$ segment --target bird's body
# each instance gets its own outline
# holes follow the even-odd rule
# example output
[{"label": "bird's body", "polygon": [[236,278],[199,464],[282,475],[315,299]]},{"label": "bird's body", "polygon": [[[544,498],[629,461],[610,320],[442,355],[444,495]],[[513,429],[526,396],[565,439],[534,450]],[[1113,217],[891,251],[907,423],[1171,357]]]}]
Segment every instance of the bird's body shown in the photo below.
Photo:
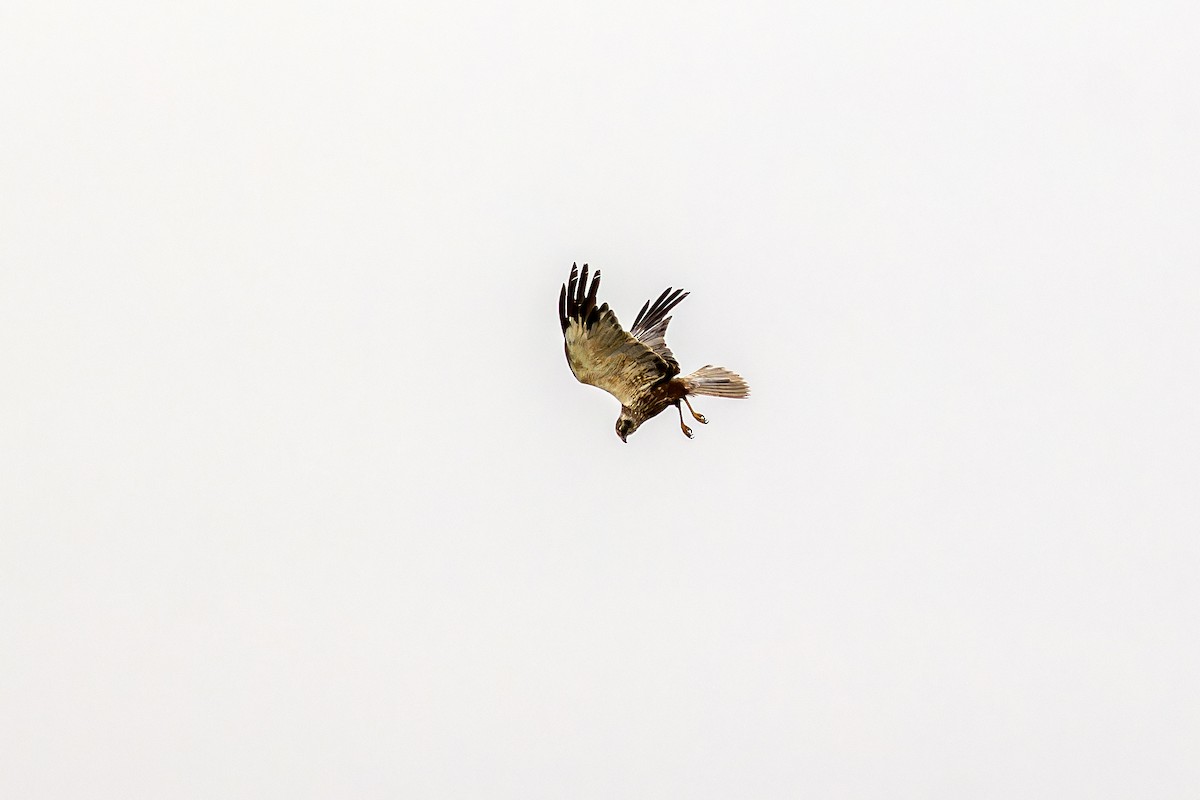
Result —
[{"label": "bird's body", "polygon": [[681,429],[690,439],[693,433],[683,422],[681,401],[686,404],[695,419],[703,424],[708,421],[692,409],[687,396],[698,395],[743,398],[749,395],[749,388],[741,377],[721,367],[707,366],[687,376],[679,377],[680,367],[663,339],[670,319],[667,315],[688,293],[667,288],[653,304],[647,301],[628,332],[623,329],[606,303],[597,308],[596,301],[600,278],[599,270],[588,287],[588,267],[585,263],[581,279],[577,267],[573,265],[569,281],[560,292],[559,313],[568,364],[578,381],[606,390],[622,403],[622,409],[616,425],[617,435],[623,440],[644,422],[672,406],[679,408]]}]

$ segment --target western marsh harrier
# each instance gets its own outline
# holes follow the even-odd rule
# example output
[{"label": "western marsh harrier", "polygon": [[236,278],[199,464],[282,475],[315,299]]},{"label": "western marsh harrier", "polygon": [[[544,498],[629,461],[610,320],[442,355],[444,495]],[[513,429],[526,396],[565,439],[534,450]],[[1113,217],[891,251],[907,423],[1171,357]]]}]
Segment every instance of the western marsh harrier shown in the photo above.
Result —
[{"label": "western marsh harrier", "polygon": [[572,372],[579,381],[603,389],[621,402],[621,412],[616,424],[616,434],[623,441],[643,423],[671,406],[678,408],[682,432],[690,439],[694,432],[684,423],[680,401],[684,402],[696,421],[706,423],[706,418],[693,410],[688,399],[689,394],[745,399],[750,389],[742,377],[722,367],[706,366],[686,376],[679,377],[680,367],[665,343],[664,336],[671,317],[665,316],[689,294],[669,287],[652,303],[646,301],[628,332],[623,329],[608,304],[595,305],[601,276],[598,269],[588,287],[588,267],[585,263],[581,275],[573,264],[568,283],[563,285],[559,301],[559,316],[564,335],[566,356]]}]

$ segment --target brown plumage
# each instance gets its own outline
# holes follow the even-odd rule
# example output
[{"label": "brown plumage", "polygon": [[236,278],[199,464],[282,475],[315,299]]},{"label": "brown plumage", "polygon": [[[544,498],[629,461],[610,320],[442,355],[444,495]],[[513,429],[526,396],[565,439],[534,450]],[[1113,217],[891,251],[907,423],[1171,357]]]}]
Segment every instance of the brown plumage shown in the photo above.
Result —
[{"label": "brown plumage", "polygon": [[617,435],[623,441],[644,422],[672,405],[679,410],[681,430],[691,439],[693,432],[683,421],[681,400],[698,422],[707,423],[706,418],[693,410],[688,395],[746,398],[750,388],[740,376],[722,367],[706,366],[686,376],[679,377],[680,367],[663,339],[671,317],[665,316],[689,294],[668,287],[653,303],[646,301],[628,332],[623,329],[608,304],[596,305],[601,273],[597,270],[589,287],[587,263],[583,266],[582,277],[573,263],[568,284],[563,284],[559,301],[559,313],[568,364],[578,381],[604,389],[622,403],[621,413],[616,424]]}]

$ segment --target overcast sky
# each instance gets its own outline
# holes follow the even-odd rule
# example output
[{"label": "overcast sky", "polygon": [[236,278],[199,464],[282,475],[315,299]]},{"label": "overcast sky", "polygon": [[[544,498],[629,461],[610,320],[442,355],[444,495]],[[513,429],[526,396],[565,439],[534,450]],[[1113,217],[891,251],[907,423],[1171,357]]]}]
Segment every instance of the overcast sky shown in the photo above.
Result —
[{"label": "overcast sky", "polygon": [[[1200,48],[1200,13],[1193,2],[538,4],[359,2],[69,3],[53,0],[10,7],[0,26],[0,795],[13,798],[1194,798],[1200,795]],[[668,284],[693,292],[676,310],[667,339],[686,372],[712,362],[745,375],[752,398],[695,402],[710,421],[685,440],[672,410],[619,442],[614,398],[574,380],[564,360],[555,304],[573,261],[604,271],[601,295],[626,323]]]}]

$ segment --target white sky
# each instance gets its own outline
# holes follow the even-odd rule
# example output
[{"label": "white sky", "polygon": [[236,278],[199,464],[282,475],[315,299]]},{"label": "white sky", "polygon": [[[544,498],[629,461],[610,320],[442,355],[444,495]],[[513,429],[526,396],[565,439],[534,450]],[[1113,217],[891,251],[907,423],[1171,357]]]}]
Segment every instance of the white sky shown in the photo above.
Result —
[{"label": "white sky", "polygon": [[[0,796],[16,798],[1194,798],[1200,795],[1200,242],[1200,14],[1194,3],[452,4],[345,3],[20,3],[0,16],[0,633]],[[563,358],[555,302],[573,260],[604,270],[601,294],[625,321],[669,284],[691,290],[667,336],[684,369],[722,363],[750,380],[750,401],[698,400],[710,423],[686,441],[671,411],[619,442],[614,399],[574,381]]]}]

